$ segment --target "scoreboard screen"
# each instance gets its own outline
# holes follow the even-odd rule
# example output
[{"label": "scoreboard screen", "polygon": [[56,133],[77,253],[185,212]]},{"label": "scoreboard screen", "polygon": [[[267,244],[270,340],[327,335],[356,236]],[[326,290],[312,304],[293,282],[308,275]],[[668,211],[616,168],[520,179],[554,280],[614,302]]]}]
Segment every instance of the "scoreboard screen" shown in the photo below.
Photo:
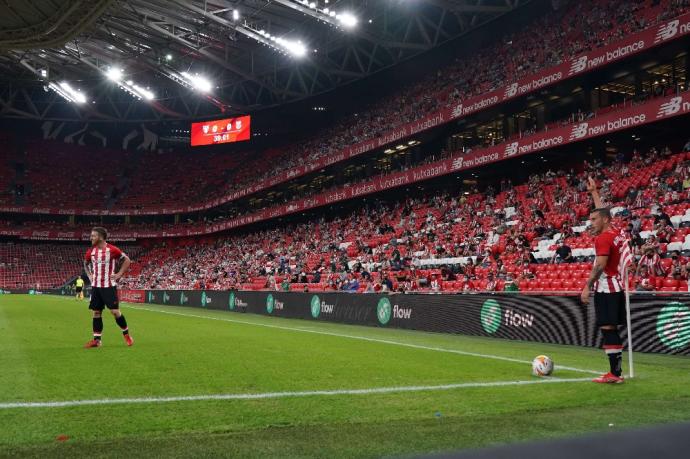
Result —
[{"label": "scoreboard screen", "polygon": [[191,130],[191,146],[196,146],[211,145],[229,143],[240,141],[245,141],[250,139],[250,129],[251,117],[248,115],[240,117],[192,123]]}]

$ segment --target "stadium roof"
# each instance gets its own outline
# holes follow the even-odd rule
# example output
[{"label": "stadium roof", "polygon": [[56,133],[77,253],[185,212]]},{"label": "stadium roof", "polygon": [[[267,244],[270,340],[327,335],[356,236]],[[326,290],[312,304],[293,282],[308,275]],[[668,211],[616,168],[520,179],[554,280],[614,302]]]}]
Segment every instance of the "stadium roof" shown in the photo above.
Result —
[{"label": "stadium roof", "polygon": [[434,47],[521,5],[525,0],[118,0],[9,0],[0,4],[0,116],[36,119],[143,121],[196,118],[252,111],[319,94],[364,77]]}]

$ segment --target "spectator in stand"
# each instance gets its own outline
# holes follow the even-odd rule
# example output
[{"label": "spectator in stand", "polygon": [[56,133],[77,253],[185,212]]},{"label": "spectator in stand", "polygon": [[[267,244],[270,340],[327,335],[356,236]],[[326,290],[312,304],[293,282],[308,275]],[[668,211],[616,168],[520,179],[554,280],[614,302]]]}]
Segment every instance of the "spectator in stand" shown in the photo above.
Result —
[{"label": "spectator in stand", "polygon": [[638,262],[638,263],[635,275],[639,275],[642,269],[645,268],[650,275],[665,277],[665,271],[661,263],[661,259],[656,251],[653,247],[645,246],[642,258]]},{"label": "spectator in stand", "polygon": [[443,265],[441,269],[441,276],[443,281],[454,281],[456,280],[456,276],[452,271],[447,265]]},{"label": "spectator in stand", "polygon": [[649,235],[642,248],[642,252],[645,253],[648,249],[652,249],[654,252],[658,254],[660,249],[660,245],[655,235],[651,234],[652,235]]},{"label": "spectator in stand", "polygon": [[679,280],[683,277],[683,266],[682,262],[680,258],[680,252],[676,250],[673,252],[671,257],[672,261],[669,267],[668,272],[668,276],[674,279]]},{"label": "spectator in stand", "polygon": [[631,222],[632,228],[632,232],[639,233],[641,229],[641,225],[642,223],[639,215],[633,215]]},{"label": "spectator in stand", "polygon": [[504,289],[504,291],[509,292],[518,292],[519,290],[519,286],[518,282],[511,277],[508,277],[505,282]]},{"label": "spectator in stand", "polygon": [[268,275],[266,283],[266,287],[270,290],[279,290],[275,277],[272,273]]},{"label": "spectator in stand", "polygon": [[[688,280],[690,281],[690,259],[688,259],[682,266],[681,275],[683,279]],[[690,290],[690,285],[689,288]]]},{"label": "spectator in stand", "polygon": [[652,204],[651,213],[654,217],[654,222],[656,225],[659,221],[666,220],[670,222],[670,216],[666,213],[664,212],[664,208],[661,204],[661,203],[657,201],[657,203],[653,205]]},{"label": "spectator in stand", "polygon": [[675,233],[675,228],[671,224],[669,219],[663,218],[658,221],[653,228],[656,230],[656,236],[660,243],[669,243],[671,239]]},{"label": "spectator in stand", "polygon": [[381,275],[381,281],[382,291],[389,292],[393,291],[393,283],[389,276],[387,272],[382,272]]},{"label": "spectator in stand", "polygon": [[464,275],[463,280],[462,289],[463,293],[467,293],[474,292],[475,290],[474,284],[472,280],[468,277],[470,276]]},{"label": "spectator in stand", "polygon": [[494,276],[493,272],[489,272],[487,276],[487,281],[486,286],[484,290],[488,292],[492,292],[496,291],[497,287],[497,282]]},{"label": "spectator in stand", "polygon": [[356,293],[359,289],[360,288],[360,284],[358,280],[354,275],[350,274],[348,283],[345,286],[345,290],[352,293]]},{"label": "spectator in stand", "polygon": [[636,291],[654,291],[655,289],[654,283],[652,277],[650,276],[648,268],[646,266],[642,266],[638,271],[639,271],[635,285]]},{"label": "spectator in stand", "polygon": [[572,249],[568,246],[564,240],[556,250],[552,262],[553,263],[561,264],[562,263],[572,263],[576,261],[572,254]]},{"label": "spectator in stand", "polygon": [[436,293],[441,293],[442,289],[441,282],[436,274],[432,274],[431,276],[431,280],[429,286],[431,292]]}]

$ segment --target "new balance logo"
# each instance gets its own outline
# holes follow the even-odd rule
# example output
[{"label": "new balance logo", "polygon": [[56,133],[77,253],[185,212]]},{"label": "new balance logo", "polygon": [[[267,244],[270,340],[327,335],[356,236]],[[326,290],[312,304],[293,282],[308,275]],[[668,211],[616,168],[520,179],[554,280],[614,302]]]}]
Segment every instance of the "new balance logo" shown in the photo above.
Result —
[{"label": "new balance logo", "polygon": [[517,93],[518,87],[518,83],[514,83],[512,84],[506,88],[504,95],[504,99],[506,99],[515,96]]},{"label": "new balance logo", "polygon": [[588,123],[584,123],[578,124],[574,126],[571,132],[569,139],[570,140],[580,139],[586,136],[588,128]]},{"label": "new balance logo", "polygon": [[462,112],[463,104],[461,103],[454,108],[451,114],[451,117],[454,118],[460,117],[462,114]]},{"label": "new balance logo", "polygon": [[518,150],[518,142],[514,142],[506,146],[504,156],[508,157],[512,156],[516,154]]},{"label": "new balance logo", "polygon": [[463,157],[459,157],[455,159],[454,159],[452,163],[452,169],[455,170],[462,168],[464,158]]},{"label": "new balance logo", "polygon": [[656,117],[659,118],[668,116],[672,115],[676,113],[681,109],[681,104],[684,98],[680,97],[673,97],[670,101],[665,103],[661,105]]},{"label": "new balance logo", "polygon": [[676,35],[678,31],[679,22],[678,18],[666,24],[661,25],[655,37],[654,44],[668,40]]},{"label": "new balance logo", "polygon": [[580,72],[584,70],[585,70],[587,63],[588,60],[587,55],[585,55],[578,58],[572,62],[568,75],[572,75]]}]

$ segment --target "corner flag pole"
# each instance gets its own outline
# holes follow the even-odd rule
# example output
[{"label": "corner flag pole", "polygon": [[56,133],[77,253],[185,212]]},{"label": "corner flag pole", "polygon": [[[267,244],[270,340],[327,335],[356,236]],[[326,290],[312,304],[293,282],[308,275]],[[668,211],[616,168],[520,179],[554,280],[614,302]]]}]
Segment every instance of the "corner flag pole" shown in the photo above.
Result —
[{"label": "corner flag pole", "polygon": [[627,321],[626,325],[627,327],[628,348],[629,372],[629,376],[631,379],[634,378],[633,352],[631,318],[630,305],[629,285],[627,265],[624,271],[625,301]]}]

